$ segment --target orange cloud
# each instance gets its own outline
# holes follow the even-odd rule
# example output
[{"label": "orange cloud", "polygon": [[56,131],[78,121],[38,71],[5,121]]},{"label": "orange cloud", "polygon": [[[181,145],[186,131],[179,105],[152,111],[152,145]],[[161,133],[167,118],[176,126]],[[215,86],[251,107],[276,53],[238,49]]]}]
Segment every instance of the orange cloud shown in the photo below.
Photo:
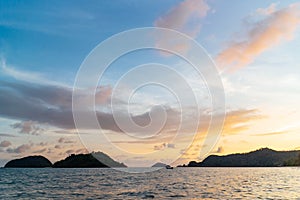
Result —
[{"label": "orange cloud", "polygon": [[[186,34],[193,38],[195,38],[199,32],[201,28],[201,19],[205,17],[210,8],[204,0],[185,0],[180,3],[176,6],[172,8],[164,15],[158,18],[153,24],[157,27],[172,29]],[[170,35],[166,35],[164,34],[157,38],[157,46],[159,47],[163,46],[164,47],[168,47],[168,49],[172,49],[176,51],[183,52],[183,53],[187,52],[189,48],[189,44],[183,43],[174,43],[176,40]],[[169,54],[163,53],[164,56]]]},{"label": "orange cloud", "polygon": [[96,104],[97,104],[101,105],[109,102],[111,97],[112,91],[112,90],[111,86],[99,86],[98,85],[97,90],[95,94],[95,100]]},{"label": "orange cloud", "polygon": [[154,22],[155,26],[177,30],[185,33],[191,36],[191,37],[195,37],[199,31],[201,26],[198,19],[200,18],[200,19],[206,16],[210,8],[204,0],[185,0],[169,10],[166,15],[163,16],[159,18]]},{"label": "orange cloud", "polygon": [[222,131],[222,135],[232,135],[240,133],[245,130],[249,129],[249,124],[251,121],[255,121],[264,118],[264,116],[257,114],[258,110],[254,109],[249,109],[251,110],[237,110],[227,113]]},{"label": "orange cloud", "polygon": [[[263,118],[264,116],[260,115],[256,109],[242,109],[240,110],[235,110],[228,112],[227,113],[225,119],[224,125],[222,131],[222,135],[225,136],[239,134],[248,129],[249,129],[250,123],[250,122],[258,120]],[[207,135],[207,131],[209,126],[209,121],[205,119],[202,123],[202,127],[199,131],[197,135],[195,137],[192,143],[187,150],[183,150],[181,158],[175,162],[175,164],[179,164],[186,163],[192,160],[200,160],[200,153],[203,148],[206,148],[211,145],[207,145],[206,137],[210,137]],[[217,150],[219,153],[223,153],[224,149],[223,148],[219,148],[214,152],[215,154]]]},{"label": "orange cloud", "polygon": [[227,48],[223,50],[218,54],[216,59],[221,67],[228,67],[231,69],[237,69],[245,66],[253,62],[255,58],[265,51],[273,47],[283,41],[287,41],[293,39],[293,35],[297,28],[300,24],[300,14],[299,3],[296,3],[289,6],[280,10],[274,11],[274,6],[271,5],[268,9],[258,11],[267,15],[264,19],[253,24],[251,29],[247,32],[246,39],[241,41],[235,40],[230,43]]},{"label": "orange cloud", "polygon": [[257,134],[253,134],[253,136],[266,136],[279,135],[289,133],[288,131],[274,131],[272,132],[263,133]]}]

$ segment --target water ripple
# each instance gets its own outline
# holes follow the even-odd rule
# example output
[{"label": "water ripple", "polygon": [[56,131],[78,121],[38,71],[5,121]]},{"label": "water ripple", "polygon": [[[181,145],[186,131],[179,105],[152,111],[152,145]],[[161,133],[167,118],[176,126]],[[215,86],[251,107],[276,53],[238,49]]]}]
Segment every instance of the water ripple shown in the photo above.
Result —
[{"label": "water ripple", "polygon": [[173,170],[167,170],[163,169],[155,172],[140,174],[131,174],[113,170],[114,169],[49,169],[0,169],[0,199],[103,199],[300,199],[300,172],[299,168],[177,168]]}]

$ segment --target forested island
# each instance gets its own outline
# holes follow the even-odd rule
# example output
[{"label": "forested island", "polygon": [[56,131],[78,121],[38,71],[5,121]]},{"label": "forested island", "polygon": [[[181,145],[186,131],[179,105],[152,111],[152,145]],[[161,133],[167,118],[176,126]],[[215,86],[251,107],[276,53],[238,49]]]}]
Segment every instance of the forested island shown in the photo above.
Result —
[{"label": "forested island", "polygon": [[6,163],[5,167],[8,168],[41,168],[52,167],[52,163],[46,158],[42,156],[29,156],[24,158],[16,159],[12,160],[7,163]]},{"label": "forested island", "polygon": [[[263,148],[258,150],[246,153],[240,153],[225,155],[224,156],[212,155],[209,156],[201,162],[192,161],[187,165],[177,166],[180,167],[273,167],[296,166],[300,166],[300,151],[277,151],[267,148]],[[22,158],[9,161],[4,167],[7,168],[43,168],[47,167],[58,168],[107,168],[111,167],[116,168],[123,167],[127,167],[125,164],[117,162],[111,158],[106,154],[102,152],[94,152],[87,154],[73,154],[62,160],[58,161],[53,164],[46,158],[42,156],[30,156]],[[163,167],[166,165],[163,163],[157,163],[151,167]]]},{"label": "forested island", "polygon": [[288,151],[277,151],[267,148],[261,148],[261,149],[246,153],[241,153],[225,155],[224,156],[212,155],[209,156],[201,162],[191,161],[188,165],[180,166],[183,167],[271,167],[294,166],[300,166],[300,150]]},{"label": "forested island", "polygon": [[73,154],[62,160],[58,161],[53,164],[46,158],[42,156],[30,156],[18,159],[15,159],[8,162],[4,167],[7,168],[43,168],[47,167],[60,168],[107,168],[111,167],[115,168],[122,167],[128,167],[122,163],[115,161],[106,154],[102,152],[92,152],[94,153],[84,154],[76,154],[78,155]]}]

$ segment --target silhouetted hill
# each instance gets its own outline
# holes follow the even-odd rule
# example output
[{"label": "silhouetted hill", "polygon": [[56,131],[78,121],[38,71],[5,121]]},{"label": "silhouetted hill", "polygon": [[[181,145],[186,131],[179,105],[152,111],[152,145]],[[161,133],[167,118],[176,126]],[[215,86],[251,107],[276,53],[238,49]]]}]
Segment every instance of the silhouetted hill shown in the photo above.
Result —
[{"label": "silhouetted hill", "polygon": [[58,168],[101,168],[116,167],[114,168],[121,167],[125,167],[127,166],[122,163],[120,163],[115,161],[107,155],[101,152],[96,152],[98,153],[86,154],[79,154],[77,155],[73,154],[68,157],[65,159],[54,163],[53,167]]},{"label": "silhouetted hill", "polygon": [[152,167],[166,167],[166,164],[159,162],[157,164],[156,162],[153,166],[152,164]]},{"label": "silhouetted hill", "polygon": [[22,158],[18,159],[15,159],[8,162],[4,167],[9,168],[39,168],[52,167],[52,163],[46,158],[42,156],[30,156]]},{"label": "silhouetted hill", "polygon": [[300,164],[300,151],[277,151],[267,148],[263,148],[258,150],[247,153],[232,154],[228,155],[222,156],[213,155],[209,156],[201,162],[191,161],[188,165],[188,167],[266,167],[289,166],[294,166]]}]

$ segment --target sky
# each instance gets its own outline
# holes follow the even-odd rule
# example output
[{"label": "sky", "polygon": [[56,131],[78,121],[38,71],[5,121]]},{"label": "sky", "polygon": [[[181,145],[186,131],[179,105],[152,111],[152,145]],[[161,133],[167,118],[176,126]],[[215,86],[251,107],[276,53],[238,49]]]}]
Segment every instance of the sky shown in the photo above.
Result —
[{"label": "sky", "polygon": [[[192,160],[201,161],[206,155],[201,155],[200,150],[204,148],[212,113],[221,121],[224,117],[220,138],[211,145],[210,154],[222,155],[231,153],[251,151],[265,146],[277,150],[289,150],[300,149],[299,137],[300,99],[300,6],[298,1],[222,0],[153,0],[141,1],[135,0],[103,1],[8,1],[0,0],[0,167],[9,160],[29,155],[42,154],[53,162],[72,154],[85,153],[89,151],[103,151],[113,158],[130,166],[149,166],[157,162],[183,164]],[[86,127],[79,130],[75,128],[72,112],[72,94],[77,73],[84,60],[98,44],[118,33],[132,29],[145,27],[152,27],[173,29],[187,35],[201,45],[217,67],[218,76],[223,83],[225,98],[225,116],[212,107],[211,94],[206,84],[205,77],[201,77],[188,62],[177,56],[153,49],[145,49],[131,52],[122,56],[111,64],[97,84],[97,90],[95,95],[96,115],[102,129],[102,135],[96,127]],[[160,123],[161,107],[168,118],[157,136],[144,139],[145,132],[128,131],[130,138],[122,132],[114,120],[114,113],[122,118],[125,111],[129,112],[134,122],[142,126],[149,124],[149,115],[153,114],[153,122]],[[115,90],[122,78],[137,66],[149,63],[158,63],[169,66],[181,75],[190,88],[186,89],[184,83],[177,82],[176,75],[168,71],[155,71],[153,66],[138,73]],[[150,78],[168,82],[172,88],[184,96],[179,103],[175,95],[160,85],[140,87],[130,98],[129,106],[125,101],[135,83]],[[177,51],[187,55],[194,51],[189,45],[172,46]],[[163,35],[155,41],[157,46],[176,39],[168,35]],[[87,100],[84,98],[75,100],[84,105]],[[114,93],[116,101],[113,110],[111,103]],[[107,54],[113,53],[113,48],[106,48]],[[196,109],[200,114],[200,119],[195,118]],[[190,97],[190,91],[195,95],[195,102]],[[87,88],[81,95],[90,94]],[[199,126],[196,130],[192,130],[196,122]],[[174,134],[181,129],[174,140]],[[198,107],[193,107],[194,102]]]}]

